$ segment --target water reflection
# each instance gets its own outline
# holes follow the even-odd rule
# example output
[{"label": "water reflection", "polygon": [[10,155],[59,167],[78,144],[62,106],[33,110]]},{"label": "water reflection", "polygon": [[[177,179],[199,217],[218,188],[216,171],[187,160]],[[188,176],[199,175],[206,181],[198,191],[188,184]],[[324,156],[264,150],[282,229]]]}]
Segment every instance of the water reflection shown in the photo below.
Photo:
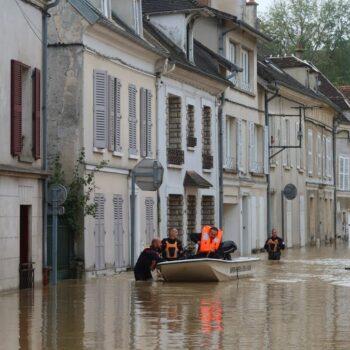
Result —
[{"label": "water reflection", "polygon": [[0,294],[0,349],[50,350],[79,349],[224,349],[350,349],[350,272],[343,268],[350,265],[349,251],[344,248],[322,248],[324,249],[292,250],[287,252],[283,261],[278,263],[262,261],[254,278],[219,284],[191,284],[135,283],[131,274],[84,281],[63,281],[55,288],[16,291]]}]

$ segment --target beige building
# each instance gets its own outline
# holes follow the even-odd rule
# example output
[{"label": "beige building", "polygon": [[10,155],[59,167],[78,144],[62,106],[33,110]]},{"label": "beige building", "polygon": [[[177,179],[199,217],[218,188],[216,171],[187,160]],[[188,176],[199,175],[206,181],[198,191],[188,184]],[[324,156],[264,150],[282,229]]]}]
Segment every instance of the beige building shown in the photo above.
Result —
[{"label": "beige building", "polygon": [[42,280],[42,194],[43,180],[47,174],[42,170],[42,139],[41,112],[42,106],[41,99],[42,95],[41,82],[42,56],[42,13],[47,1],[22,1],[4,0],[0,17],[2,29],[0,36],[0,43],[2,48],[0,70],[1,81],[0,90],[1,125],[0,132],[1,147],[0,160],[0,291],[5,289],[28,286],[33,270],[36,283]]},{"label": "beige building", "polygon": [[[338,107],[320,91],[320,81],[321,73],[309,63],[294,56],[286,56],[267,59],[259,63],[261,77],[277,88],[277,94],[268,105],[270,128],[271,163],[270,187],[271,203],[271,225],[277,228],[286,241],[288,247],[301,246],[318,241],[325,242],[334,237],[334,187],[333,164],[333,124],[339,112]],[[294,200],[288,200],[282,195],[283,187],[290,183],[294,184],[299,192]]]},{"label": "beige building", "polygon": [[[83,174],[90,172],[103,160],[107,164],[95,175],[96,187],[93,200],[97,206],[96,217],[88,216],[84,219],[84,237],[75,237],[75,255],[84,261],[84,270],[91,274],[119,270],[130,266],[131,248],[130,225],[130,171],[144,157],[156,158],[156,63],[160,60],[166,60],[162,53],[143,38],[142,16],[138,2],[132,1],[112,1],[100,2],[104,6],[100,7],[94,2],[64,0],[51,12],[49,45],[50,71],[49,91],[50,97],[49,123],[50,157],[60,153],[65,172],[70,174],[82,149],[85,150],[86,163]],[[157,193],[137,191],[136,210],[135,218],[136,232],[134,239],[136,257],[157,233]],[[120,20],[119,15],[123,15],[125,23]]]}]

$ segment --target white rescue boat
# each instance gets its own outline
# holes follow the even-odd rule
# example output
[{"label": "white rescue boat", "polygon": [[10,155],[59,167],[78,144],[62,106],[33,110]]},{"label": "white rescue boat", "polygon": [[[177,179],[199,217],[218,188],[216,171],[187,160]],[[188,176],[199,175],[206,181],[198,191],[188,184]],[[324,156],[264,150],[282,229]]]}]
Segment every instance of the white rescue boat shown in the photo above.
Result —
[{"label": "white rescue boat", "polygon": [[255,265],[261,259],[252,257],[241,257],[230,260],[226,260],[206,258],[196,259],[179,260],[159,263],[157,266],[166,282],[222,282],[251,276],[254,273]]}]

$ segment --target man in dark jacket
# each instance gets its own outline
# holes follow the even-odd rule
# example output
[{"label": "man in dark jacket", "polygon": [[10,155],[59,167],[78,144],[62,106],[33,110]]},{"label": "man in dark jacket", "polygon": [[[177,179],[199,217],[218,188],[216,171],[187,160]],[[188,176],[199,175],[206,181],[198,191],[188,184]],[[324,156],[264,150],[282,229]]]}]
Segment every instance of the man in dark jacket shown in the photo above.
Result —
[{"label": "man in dark jacket", "polygon": [[269,260],[280,260],[281,254],[281,250],[285,250],[285,243],[282,238],[278,237],[277,234],[277,230],[273,228],[271,237],[267,239],[264,248],[267,251],[269,255]]},{"label": "man in dark jacket", "polygon": [[151,271],[155,270],[158,263],[164,261],[160,256],[161,248],[161,240],[158,238],[153,239],[150,247],[145,249],[140,255],[136,264],[134,268],[134,275],[136,281],[144,281],[152,279]]}]

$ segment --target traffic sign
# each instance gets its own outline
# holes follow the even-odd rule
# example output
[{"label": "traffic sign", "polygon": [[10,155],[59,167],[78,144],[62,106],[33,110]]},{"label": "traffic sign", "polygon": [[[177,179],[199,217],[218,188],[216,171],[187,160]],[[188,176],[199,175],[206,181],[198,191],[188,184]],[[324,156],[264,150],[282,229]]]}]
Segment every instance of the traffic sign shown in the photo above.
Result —
[{"label": "traffic sign", "polygon": [[297,194],[297,189],[295,185],[293,184],[287,184],[284,189],[283,192],[283,193],[287,200],[292,200],[296,198]]},{"label": "traffic sign", "polygon": [[159,161],[152,159],[144,159],[138,163],[135,167],[133,171],[133,176],[135,177],[135,181],[139,188],[144,191],[157,191],[161,185],[163,180],[163,175],[164,171],[163,167]]},{"label": "traffic sign", "polygon": [[67,190],[63,185],[57,184],[55,184],[51,186],[48,193],[48,203],[52,205],[56,205],[58,206],[63,204],[67,198]]}]

